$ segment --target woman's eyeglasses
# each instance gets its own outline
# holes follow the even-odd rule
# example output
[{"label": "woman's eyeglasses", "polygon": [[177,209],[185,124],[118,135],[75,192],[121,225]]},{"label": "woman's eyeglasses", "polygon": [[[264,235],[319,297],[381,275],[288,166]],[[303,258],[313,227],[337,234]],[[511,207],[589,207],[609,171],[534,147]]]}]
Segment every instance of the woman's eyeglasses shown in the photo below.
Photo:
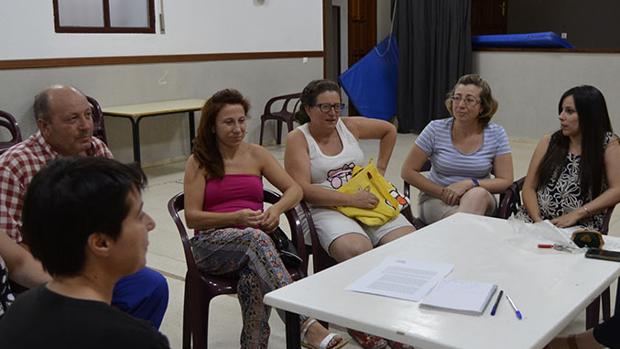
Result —
[{"label": "woman's eyeglasses", "polygon": [[320,103],[322,104],[317,104],[315,105],[320,111],[324,113],[328,113],[333,108],[334,112],[338,113],[344,110],[346,107],[344,103],[328,104],[330,103]]},{"label": "woman's eyeglasses", "polygon": [[464,101],[465,105],[470,107],[475,105],[480,102],[480,100],[470,96],[463,97],[459,95],[456,95],[451,97],[451,99],[453,103],[458,105],[461,101]]}]

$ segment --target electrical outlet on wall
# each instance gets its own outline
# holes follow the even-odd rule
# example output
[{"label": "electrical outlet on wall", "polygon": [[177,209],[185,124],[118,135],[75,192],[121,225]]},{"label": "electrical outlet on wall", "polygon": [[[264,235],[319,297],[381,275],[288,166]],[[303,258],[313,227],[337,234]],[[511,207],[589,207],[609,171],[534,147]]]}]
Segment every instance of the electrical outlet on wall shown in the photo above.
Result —
[{"label": "electrical outlet on wall", "polygon": [[567,33],[563,32],[561,34],[561,38],[563,39],[567,39]]},{"label": "electrical outlet on wall", "polygon": [[308,57],[303,57],[302,60],[303,65],[304,64],[308,63]]},{"label": "electrical outlet on wall", "polygon": [[167,82],[168,70],[164,70],[163,74],[161,76],[158,81],[158,85],[161,86],[167,85],[168,81]]}]

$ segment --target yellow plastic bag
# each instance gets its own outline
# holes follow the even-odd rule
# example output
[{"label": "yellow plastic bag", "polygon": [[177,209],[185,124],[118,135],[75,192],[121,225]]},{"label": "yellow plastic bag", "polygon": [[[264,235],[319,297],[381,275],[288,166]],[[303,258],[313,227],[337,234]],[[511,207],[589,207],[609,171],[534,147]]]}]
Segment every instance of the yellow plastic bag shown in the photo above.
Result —
[{"label": "yellow plastic bag", "polygon": [[334,208],[349,217],[353,218],[368,226],[376,226],[384,224],[398,215],[403,207],[408,205],[407,199],[399,193],[392,183],[388,181],[379,173],[377,167],[371,162],[365,167],[355,166],[353,170],[352,178],[336,191],[349,194],[354,194],[361,190],[368,191],[376,196],[380,201],[374,209],[366,209],[349,206],[338,206]]}]

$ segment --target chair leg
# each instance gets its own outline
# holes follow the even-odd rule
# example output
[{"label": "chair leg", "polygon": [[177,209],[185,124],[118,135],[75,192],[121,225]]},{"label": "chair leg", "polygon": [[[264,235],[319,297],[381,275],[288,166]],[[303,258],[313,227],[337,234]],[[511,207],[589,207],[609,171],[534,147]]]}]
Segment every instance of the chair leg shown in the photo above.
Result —
[{"label": "chair leg", "polygon": [[290,133],[294,128],[294,124],[293,120],[287,120],[287,124],[288,132]]},{"label": "chair leg", "polygon": [[[184,304],[183,308],[182,341],[182,349],[191,349],[191,327],[190,329],[191,323],[191,311],[189,301],[189,286],[186,282],[184,290]],[[187,274],[186,279],[187,281]]]},{"label": "chair leg", "polygon": [[603,318],[606,322],[611,316],[610,312],[611,310],[610,293],[610,289],[609,287],[604,290],[601,296],[602,304],[602,308]]},{"label": "chair leg", "polygon": [[282,124],[282,123],[281,119],[280,121],[279,119],[277,122],[277,144],[280,145],[281,143]]},{"label": "chair leg", "polygon": [[193,307],[192,316],[192,338],[193,342],[192,348],[197,349],[208,349],[208,329],[209,309],[210,299],[202,300],[198,303],[206,302],[206,304],[196,304],[195,299],[194,299],[191,306]]},{"label": "chair leg", "polygon": [[600,305],[600,297],[596,297],[591,304],[587,306],[586,311],[586,330],[588,330],[594,327],[599,323]]},{"label": "chair leg", "polygon": [[209,308],[213,295],[209,293],[207,288],[202,284],[202,280],[186,278],[186,284],[189,280],[190,289],[188,293],[191,304],[188,304],[190,326],[191,328],[191,337],[192,343],[191,348],[198,349],[208,349],[208,334]]},{"label": "chair leg", "polygon": [[620,278],[619,278],[617,283],[615,303],[614,311],[614,315],[619,316],[620,316]]},{"label": "chair leg", "polygon": [[260,129],[259,144],[262,145],[263,143],[263,135],[265,120],[263,119],[261,119],[261,125]]}]

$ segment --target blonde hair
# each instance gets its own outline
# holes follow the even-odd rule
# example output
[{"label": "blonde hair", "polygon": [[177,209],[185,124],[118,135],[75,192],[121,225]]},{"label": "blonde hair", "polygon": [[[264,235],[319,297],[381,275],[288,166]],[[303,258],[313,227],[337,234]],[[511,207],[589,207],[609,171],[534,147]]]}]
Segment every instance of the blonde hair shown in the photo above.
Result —
[{"label": "blonde hair", "polygon": [[482,126],[486,126],[498,109],[498,102],[493,97],[489,84],[477,74],[470,74],[460,77],[450,92],[446,95],[445,105],[452,117],[453,115],[452,107],[453,107],[452,95],[453,97],[455,90],[458,85],[473,85],[481,88],[480,97],[481,112],[478,117],[478,120]]}]

